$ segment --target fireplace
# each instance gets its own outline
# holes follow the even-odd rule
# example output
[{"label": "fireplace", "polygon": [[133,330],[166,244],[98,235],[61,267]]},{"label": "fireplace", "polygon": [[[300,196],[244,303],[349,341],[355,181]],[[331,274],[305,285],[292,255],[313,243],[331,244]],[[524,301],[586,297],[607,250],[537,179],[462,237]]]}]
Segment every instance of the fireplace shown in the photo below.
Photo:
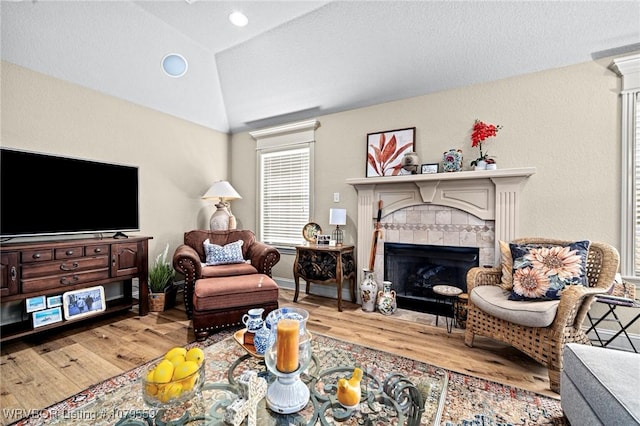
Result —
[{"label": "fireplace", "polygon": [[[353,186],[358,194],[357,231],[357,263],[359,271],[366,268],[371,259],[372,236],[379,200],[383,202],[382,221],[384,244],[378,244],[375,256],[375,280],[379,283],[385,278],[391,276],[384,266],[386,262],[384,252],[389,243],[428,245],[462,248],[470,247],[479,249],[476,265],[498,265],[500,257],[499,240],[509,241],[519,236],[519,207],[525,181],[536,172],[534,167],[477,172],[470,171],[388,177],[347,179],[347,183]],[[459,276],[450,279],[464,286],[466,281]]]},{"label": "fireplace", "polygon": [[469,269],[479,265],[479,249],[475,247],[461,247],[400,243],[384,243],[384,279],[392,282],[392,287],[396,292],[396,298],[399,308],[410,309],[415,311],[439,314],[443,310],[442,299],[433,294],[432,288],[437,285],[448,285],[457,287],[466,293],[466,275]]}]

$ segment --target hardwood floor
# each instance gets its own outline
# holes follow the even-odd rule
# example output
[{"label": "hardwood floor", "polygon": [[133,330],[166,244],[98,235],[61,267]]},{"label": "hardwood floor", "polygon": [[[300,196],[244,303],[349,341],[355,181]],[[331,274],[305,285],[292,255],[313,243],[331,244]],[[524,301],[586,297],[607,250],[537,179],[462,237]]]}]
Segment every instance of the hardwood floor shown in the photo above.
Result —
[{"label": "hardwood floor", "polygon": [[[141,317],[133,311],[82,326],[2,344],[0,362],[0,406],[2,410],[2,425],[17,420],[14,409],[21,409],[24,416],[31,410],[41,409],[60,401],[90,386],[162,355],[173,346],[187,344],[195,339],[179,295],[178,306],[170,310]],[[451,334],[447,333],[443,317],[439,322],[439,326],[435,328],[435,316],[401,310],[392,316],[363,312],[359,305],[343,301],[343,312],[338,312],[336,300],[302,293],[297,305],[309,311],[310,317],[308,327],[310,331],[415,359],[455,371],[515,386],[557,398],[558,394],[550,391],[546,369],[515,349],[482,337],[476,337],[473,349],[464,345],[464,330],[454,328]],[[293,291],[280,289],[280,306],[293,305]]]}]

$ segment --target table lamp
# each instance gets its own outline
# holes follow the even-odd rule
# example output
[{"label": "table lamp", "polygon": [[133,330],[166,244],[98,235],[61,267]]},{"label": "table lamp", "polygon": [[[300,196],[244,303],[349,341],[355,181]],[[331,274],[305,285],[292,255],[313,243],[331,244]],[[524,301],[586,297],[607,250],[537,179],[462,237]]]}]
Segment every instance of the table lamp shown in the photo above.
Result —
[{"label": "table lamp", "polygon": [[202,197],[202,199],[213,199],[217,198],[220,200],[215,205],[217,209],[212,215],[210,221],[210,230],[228,230],[236,228],[236,220],[231,211],[229,201],[242,198],[230,184],[228,181],[217,181],[212,185]]},{"label": "table lamp", "polygon": [[332,239],[336,241],[336,246],[342,246],[344,239],[344,235],[343,231],[338,227],[341,225],[346,225],[346,209],[332,208],[330,210],[330,217],[329,221],[330,225],[336,225],[336,229],[332,233]]}]

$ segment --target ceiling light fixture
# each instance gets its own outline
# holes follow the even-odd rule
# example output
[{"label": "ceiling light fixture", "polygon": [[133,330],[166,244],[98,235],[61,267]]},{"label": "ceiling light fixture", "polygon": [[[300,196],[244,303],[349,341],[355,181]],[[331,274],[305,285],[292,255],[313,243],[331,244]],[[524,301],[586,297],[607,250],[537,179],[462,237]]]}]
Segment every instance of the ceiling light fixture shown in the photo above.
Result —
[{"label": "ceiling light fixture", "polygon": [[241,12],[235,11],[230,14],[229,17],[230,22],[239,27],[243,27],[247,25],[248,23],[248,19],[246,15],[245,15]]},{"label": "ceiling light fixture", "polygon": [[188,68],[188,64],[186,60],[182,55],[173,53],[165,55],[162,60],[161,65],[163,70],[168,76],[177,78],[182,76],[186,73]]}]

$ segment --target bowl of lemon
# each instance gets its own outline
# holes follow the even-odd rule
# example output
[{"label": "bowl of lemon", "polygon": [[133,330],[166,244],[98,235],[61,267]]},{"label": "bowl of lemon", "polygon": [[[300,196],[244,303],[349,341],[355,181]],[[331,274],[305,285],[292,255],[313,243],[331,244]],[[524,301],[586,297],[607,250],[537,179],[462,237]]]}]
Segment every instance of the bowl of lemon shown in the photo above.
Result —
[{"label": "bowl of lemon", "polygon": [[205,372],[204,353],[201,349],[196,347],[188,349],[181,347],[174,347],[167,352],[162,360],[152,366],[142,377],[142,389],[144,402],[155,407],[162,407],[176,405],[191,399],[201,389],[205,379]]}]

